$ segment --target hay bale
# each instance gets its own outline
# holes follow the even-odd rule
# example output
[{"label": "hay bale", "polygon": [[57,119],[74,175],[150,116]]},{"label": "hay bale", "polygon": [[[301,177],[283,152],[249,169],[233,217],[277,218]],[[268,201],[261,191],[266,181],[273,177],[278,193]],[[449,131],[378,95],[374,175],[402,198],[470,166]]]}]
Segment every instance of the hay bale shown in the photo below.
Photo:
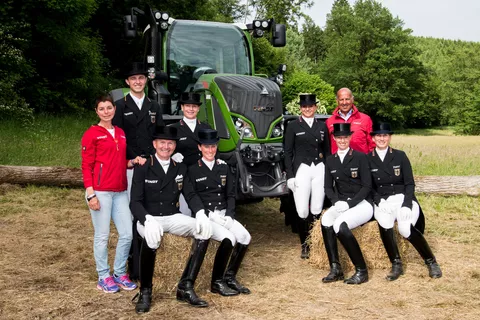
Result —
[{"label": "hay bale", "polygon": [[[391,265],[381,239],[380,236],[377,222],[373,221],[362,226],[356,228],[352,231],[359,244],[369,269],[389,269]],[[308,240],[310,243],[310,256],[309,263],[322,269],[329,269],[329,263],[321,231],[321,223],[318,219],[314,224]],[[412,261],[421,262],[418,254],[411,244],[400,235],[395,226],[395,233],[400,254],[404,263]],[[337,239],[339,251],[340,262],[345,272],[353,271],[353,265],[341,243]]]},{"label": "hay bale", "polygon": [[[187,238],[165,233],[162,239],[161,245],[157,252],[156,259],[153,282],[153,292],[171,295],[175,295],[176,291],[176,287],[184,269],[192,246],[192,238]],[[195,283],[195,289],[199,295],[204,294],[210,287],[211,275],[214,259],[218,246],[218,242],[211,240],[203,263],[199,274]]]}]

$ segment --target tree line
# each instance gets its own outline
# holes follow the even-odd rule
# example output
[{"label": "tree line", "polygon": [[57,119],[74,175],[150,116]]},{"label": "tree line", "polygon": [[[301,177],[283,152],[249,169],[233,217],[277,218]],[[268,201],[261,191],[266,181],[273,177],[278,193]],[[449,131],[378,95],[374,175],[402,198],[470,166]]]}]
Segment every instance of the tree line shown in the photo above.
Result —
[{"label": "tree line", "polygon": [[346,0],[335,0],[324,28],[318,26],[300,10],[313,4],[311,0],[249,0],[247,8],[244,0],[166,0],[162,1],[130,0],[4,0],[0,6],[0,119],[14,117],[26,121],[38,113],[78,113],[91,108],[93,98],[101,91],[106,92],[124,85],[122,73],[126,65],[137,59],[143,50],[138,43],[123,39],[123,18],[133,6],[141,8],[148,3],[176,18],[228,22],[243,21],[245,14],[262,18],[273,18],[279,23],[287,23],[287,47],[273,49],[264,38],[254,40],[256,73],[274,74],[280,63],[287,63],[288,67],[282,92],[285,105],[295,100],[300,92],[316,93],[323,108],[330,113],[335,106],[335,91],[344,86],[352,88],[357,106],[376,120],[389,121],[397,127],[427,127],[441,125],[455,126],[457,132],[464,134],[480,134],[480,43],[429,38],[414,37],[411,30],[404,27],[401,17],[395,17],[376,0],[358,0],[353,6]]}]

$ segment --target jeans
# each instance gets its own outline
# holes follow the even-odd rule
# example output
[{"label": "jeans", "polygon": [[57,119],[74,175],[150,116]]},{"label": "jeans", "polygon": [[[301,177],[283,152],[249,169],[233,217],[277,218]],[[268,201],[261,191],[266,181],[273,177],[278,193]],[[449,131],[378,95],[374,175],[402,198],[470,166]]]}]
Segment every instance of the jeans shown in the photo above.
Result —
[{"label": "jeans", "polygon": [[108,243],[110,231],[110,222],[112,218],[119,235],[114,263],[114,273],[118,276],[122,276],[126,274],[126,265],[132,240],[132,225],[131,212],[129,208],[129,201],[127,191],[119,192],[95,191],[100,204],[100,210],[96,211],[90,210],[94,231],[94,254],[98,276],[100,280],[104,279],[110,276],[110,267],[108,263]]}]

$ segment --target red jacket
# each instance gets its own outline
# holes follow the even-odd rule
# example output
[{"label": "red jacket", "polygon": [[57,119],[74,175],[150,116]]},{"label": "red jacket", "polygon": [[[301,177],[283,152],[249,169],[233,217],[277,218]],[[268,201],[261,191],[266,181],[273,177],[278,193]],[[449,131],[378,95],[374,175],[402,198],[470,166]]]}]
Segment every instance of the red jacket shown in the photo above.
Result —
[{"label": "red jacket", "polygon": [[333,137],[333,123],[351,123],[351,131],[353,131],[352,137],[350,143],[350,147],[355,150],[365,153],[369,153],[371,151],[375,148],[375,144],[372,139],[370,135],[372,131],[372,122],[371,118],[367,115],[361,112],[360,113],[356,107],[357,106],[353,106],[353,112],[348,120],[346,122],[338,113],[339,109],[338,107],[333,111],[333,115],[325,121],[330,135],[331,144],[331,150],[332,154],[336,153],[338,148],[335,141]]},{"label": "red jacket", "polygon": [[128,163],[126,156],[126,138],[124,132],[121,128],[114,126],[115,130],[115,140],[112,136],[105,128],[97,125],[92,125],[84,134],[81,141],[82,147],[82,171],[84,184],[84,188],[93,187],[94,190],[103,191],[119,192],[127,190],[127,183],[126,170]]}]

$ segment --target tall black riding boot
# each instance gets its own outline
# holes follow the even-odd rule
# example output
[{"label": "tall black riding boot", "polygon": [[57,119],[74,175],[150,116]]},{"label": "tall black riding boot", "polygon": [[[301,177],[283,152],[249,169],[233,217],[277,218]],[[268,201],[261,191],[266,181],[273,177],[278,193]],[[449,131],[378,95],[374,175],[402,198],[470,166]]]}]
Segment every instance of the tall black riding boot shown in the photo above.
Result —
[{"label": "tall black riding boot", "polygon": [[392,228],[386,229],[379,225],[379,229],[381,238],[388,255],[389,259],[392,264],[392,267],[390,273],[386,277],[387,280],[391,281],[395,280],[399,278],[399,276],[403,274],[403,265],[400,256],[394,233]]},{"label": "tall black riding boot", "polygon": [[415,248],[423,258],[427,267],[429,271],[429,276],[432,278],[439,278],[442,276],[442,272],[426,240],[421,232],[412,225],[411,224],[410,229],[411,232],[410,235],[407,239]]},{"label": "tall black riding boot", "polygon": [[140,286],[139,297],[135,309],[137,313],[144,313],[149,312],[151,304],[152,294],[152,282],[154,270],[156,254],[156,249],[149,248],[144,238],[141,245],[140,254],[140,262],[139,264],[140,268],[139,273],[140,282]]},{"label": "tall black riding boot", "polygon": [[340,241],[344,247],[348,254],[355,267],[355,272],[351,278],[343,280],[346,284],[360,284],[368,281],[368,273],[365,261],[362,253],[357,241],[345,222],[343,222],[340,226],[337,236]]},{"label": "tall black riding boot", "polygon": [[300,240],[301,244],[301,259],[307,259],[309,258],[310,250],[309,244],[307,243],[307,239],[310,230],[312,219],[310,214],[306,219],[303,219],[299,217],[297,217],[297,227]]},{"label": "tall black riding boot", "polygon": [[220,244],[215,257],[212,273],[211,286],[211,293],[217,293],[223,296],[230,296],[237,295],[240,293],[238,291],[234,290],[228,286],[224,279],[225,270],[229,259],[232,252],[233,246],[231,240],[226,237]]},{"label": "tall black riding boot", "polygon": [[177,288],[177,295],[176,293],[177,300],[188,302],[190,304],[195,307],[208,307],[208,303],[197,296],[194,290],[194,284],[197,277],[202,264],[209,244],[209,240],[204,240],[194,239],[192,247],[188,261]]},{"label": "tall black riding boot", "polygon": [[233,252],[225,274],[225,280],[228,286],[233,289],[240,293],[245,294],[250,294],[251,292],[250,290],[242,285],[236,280],[236,276],[248,248],[248,245],[241,244],[237,242],[237,243],[233,249]]},{"label": "tall black riding boot", "polygon": [[329,262],[330,267],[330,271],[328,275],[322,279],[322,282],[327,283],[345,279],[339,260],[338,248],[337,243],[337,238],[335,234],[334,230],[332,226],[328,227],[322,225],[321,227],[323,239]]}]

